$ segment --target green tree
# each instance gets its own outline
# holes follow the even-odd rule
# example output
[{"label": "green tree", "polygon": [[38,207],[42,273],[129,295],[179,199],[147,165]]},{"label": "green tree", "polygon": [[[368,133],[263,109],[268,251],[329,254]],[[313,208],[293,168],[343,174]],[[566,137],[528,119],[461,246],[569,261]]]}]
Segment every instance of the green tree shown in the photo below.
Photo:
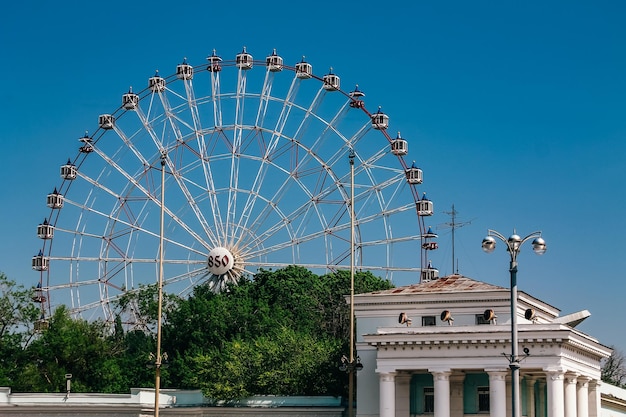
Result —
[{"label": "green tree", "polygon": [[[185,299],[165,295],[162,352],[169,356],[169,365],[161,374],[163,387],[202,388],[207,395],[219,400],[232,400],[251,395],[345,395],[346,376],[338,368],[339,357],[348,352],[350,273],[345,271],[318,276],[302,267],[292,266],[275,271],[260,270],[254,277],[242,279],[239,284],[228,286],[222,293],[214,293],[206,284],[195,287],[192,295]],[[58,392],[65,390],[65,374],[72,374],[72,390],[79,392],[127,392],[132,387],[151,387],[154,383],[154,359],[149,356],[156,351],[155,331],[157,316],[157,286],[146,286],[127,293],[119,302],[120,310],[137,314],[144,325],[141,329],[124,330],[121,317],[117,317],[113,326],[72,318],[65,307],[58,308],[49,320],[49,327],[38,334],[33,333],[32,324],[40,314],[32,300],[32,294],[0,274],[0,383],[11,386],[14,391]],[[390,289],[392,284],[369,273],[357,272],[354,277],[355,293]]]},{"label": "green tree", "polygon": [[[141,285],[137,289],[126,291],[115,303],[118,309],[124,312],[124,314],[131,315],[135,321],[137,321],[143,330],[150,331],[155,331],[158,317],[158,287],[157,284]],[[179,300],[178,296],[164,292],[162,298],[162,316],[167,320],[168,312],[175,308]]]},{"label": "green tree", "polygon": [[231,400],[253,395],[341,395],[343,387],[342,374],[338,371],[336,358],[340,355],[341,342],[329,337],[321,339],[308,333],[285,327],[274,329],[272,334],[261,335],[251,340],[232,340],[219,350],[215,349],[192,357],[190,366],[193,370],[188,384],[202,389],[205,395],[216,400]]},{"label": "green tree", "polygon": [[16,377],[20,376],[22,365],[25,361],[24,348],[32,339],[34,334],[33,325],[40,312],[32,301],[33,294],[32,290],[26,289],[9,278],[4,274],[0,272],[0,386],[13,386]]},{"label": "green tree", "polygon": [[[171,374],[174,386],[202,388],[206,394],[216,399],[228,400],[254,394],[313,395],[319,394],[342,395],[345,391],[345,374],[337,370],[339,358],[347,352],[349,344],[349,307],[345,298],[350,292],[350,273],[345,271],[319,276],[301,267],[292,266],[276,271],[261,270],[252,280],[245,280],[238,285],[229,287],[224,293],[215,294],[205,286],[197,287],[191,297],[180,301],[177,308],[170,313],[164,331],[166,348],[173,359]],[[367,292],[391,288],[392,284],[369,273],[358,272],[355,276],[355,292]]]},{"label": "green tree", "polygon": [[54,313],[46,330],[27,347],[26,354],[29,361],[25,366],[23,374],[16,382],[15,391],[57,392],[64,390],[65,374],[72,374],[72,386],[74,391],[115,392],[126,388],[122,376],[122,371],[115,357],[121,353],[121,345],[113,343],[113,339],[107,337],[107,329],[103,322],[88,322],[84,320],[71,318],[66,307],[61,305]]}]

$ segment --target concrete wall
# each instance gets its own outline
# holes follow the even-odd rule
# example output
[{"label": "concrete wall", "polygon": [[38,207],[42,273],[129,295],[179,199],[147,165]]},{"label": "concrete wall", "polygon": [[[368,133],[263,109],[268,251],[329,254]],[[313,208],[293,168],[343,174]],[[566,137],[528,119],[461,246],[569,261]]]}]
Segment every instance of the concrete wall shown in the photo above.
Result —
[{"label": "concrete wall", "polygon": [[[11,393],[10,388],[0,387],[0,416],[45,417],[144,417],[154,416],[154,404],[155,394],[153,389],[133,389],[130,394],[96,394],[72,393],[68,395],[63,393]],[[281,416],[300,417],[341,417],[345,408],[341,406],[341,398],[329,397],[288,397],[266,396],[253,397],[226,405],[211,406],[199,390],[161,390],[159,396],[160,410],[159,414],[165,417],[199,417],[222,416],[271,417]]]}]

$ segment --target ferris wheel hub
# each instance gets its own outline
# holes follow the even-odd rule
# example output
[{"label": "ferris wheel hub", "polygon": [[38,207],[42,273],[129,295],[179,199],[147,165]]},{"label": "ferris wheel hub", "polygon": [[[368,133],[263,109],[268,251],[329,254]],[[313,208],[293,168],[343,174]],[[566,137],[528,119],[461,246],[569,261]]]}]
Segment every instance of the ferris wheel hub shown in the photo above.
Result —
[{"label": "ferris wheel hub", "polygon": [[221,276],[226,274],[233,269],[234,263],[234,257],[231,252],[227,249],[223,247],[214,247],[209,253],[207,260],[207,265],[208,269],[213,275],[217,276]]}]

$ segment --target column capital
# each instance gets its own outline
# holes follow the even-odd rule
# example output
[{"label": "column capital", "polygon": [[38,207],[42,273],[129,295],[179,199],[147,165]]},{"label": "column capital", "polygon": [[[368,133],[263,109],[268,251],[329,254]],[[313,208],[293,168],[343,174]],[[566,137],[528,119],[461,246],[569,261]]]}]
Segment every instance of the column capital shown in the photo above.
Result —
[{"label": "column capital", "polygon": [[507,370],[501,369],[485,369],[485,372],[488,374],[490,381],[501,380],[501,381],[505,381],[509,373]]},{"label": "column capital", "polygon": [[381,381],[389,382],[393,382],[395,379],[396,373],[394,372],[387,372],[385,373],[379,373],[379,377]]},{"label": "column capital", "polygon": [[448,368],[432,368],[434,369],[429,369],[429,371],[433,376],[435,380],[449,380],[450,376],[452,373],[450,369]]},{"label": "column capital", "polygon": [[579,386],[584,387],[588,387],[591,380],[591,378],[587,376],[582,375],[577,378],[577,382]]},{"label": "column capital", "polygon": [[547,379],[554,380],[564,380],[565,370],[564,368],[557,367],[553,367],[555,368],[544,368],[545,373],[546,371]]},{"label": "column capital", "polygon": [[564,379],[566,384],[574,384],[574,386],[577,382],[578,374],[574,372],[566,372],[564,375]]},{"label": "column capital", "polygon": [[600,380],[592,379],[587,383],[589,383],[589,387],[592,389],[599,389],[602,384],[602,381]]}]

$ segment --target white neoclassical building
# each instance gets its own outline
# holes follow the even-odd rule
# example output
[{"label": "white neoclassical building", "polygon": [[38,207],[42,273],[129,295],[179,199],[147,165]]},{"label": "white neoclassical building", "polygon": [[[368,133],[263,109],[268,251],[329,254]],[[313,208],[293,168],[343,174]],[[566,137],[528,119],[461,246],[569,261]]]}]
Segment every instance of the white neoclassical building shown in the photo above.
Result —
[{"label": "white neoclassical building", "polygon": [[[460,417],[483,415],[498,417],[511,416],[511,372],[508,367],[511,356],[511,322],[510,289],[477,281],[460,275],[452,275],[427,282],[355,296],[355,312],[357,323],[357,353],[365,368],[357,374],[357,417],[411,417],[415,416]],[[592,337],[577,330],[576,326],[590,314],[586,310],[562,316],[558,309],[524,292],[519,292],[517,309],[520,361],[520,391],[521,415],[529,417],[608,417],[624,415],[624,390],[619,389],[614,393],[601,394],[601,361],[610,356],[611,350]],[[611,409],[611,395],[617,400]]]}]

